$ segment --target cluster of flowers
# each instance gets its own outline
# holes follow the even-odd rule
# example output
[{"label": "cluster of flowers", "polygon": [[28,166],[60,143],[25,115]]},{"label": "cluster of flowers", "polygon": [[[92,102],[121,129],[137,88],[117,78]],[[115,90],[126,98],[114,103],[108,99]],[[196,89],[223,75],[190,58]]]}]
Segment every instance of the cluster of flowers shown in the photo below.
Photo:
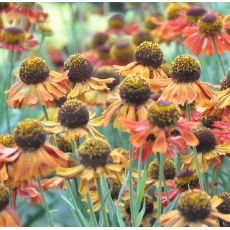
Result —
[{"label": "cluster of flowers", "polygon": [[[218,13],[185,4],[173,4],[168,5],[166,12],[167,21],[160,15],[150,16],[144,22],[145,30],[140,30],[136,24],[128,25],[121,14],[115,14],[108,21],[108,29],[95,35],[92,41],[91,48],[84,53],[77,53],[69,56],[64,62],[61,73],[51,71],[45,60],[38,56],[31,56],[22,61],[14,84],[6,90],[8,107],[21,109],[27,105],[32,108],[42,104],[45,114],[37,119],[26,119],[19,122],[12,133],[0,135],[0,226],[20,226],[20,220],[13,209],[16,205],[16,194],[20,195],[27,203],[31,197],[33,204],[46,203],[44,193],[56,188],[72,190],[69,181],[74,178],[81,198],[78,202],[92,202],[92,208],[95,213],[102,208],[101,177],[106,179],[109,195],[114,203],[122,207],[122,216],[127,225],[133,225],[134,210],[131,196],[138,193],[140,175],[146,179],[139,209],[145,208],[140,224],[144,226],[152,226],[155,221],[162,226],[227,226],[230,221],[230,193],[226,192],[212,196],[209,191],[209,183],[204,183],[202,174],[207,174],[210,165],[214,170],[221,170],[224,160],[230,153],[230,71],[218,87],[200,80],[201,70],[200,62],[196,57],[185,54],[176,57],[167,70],[163,61],[163,54],[159,42],[179,42],[184,37],[184,44],[195,55],[205,54],[214,55],[215,49],[220,54],[230,49],[229,18]],[[29,29],[34,22],[43,22],[47,16],[35,3],[28,4],[1,4],[1,9],[9,16],[10,20],[17,20],[22,13],[27,19]],[[1,47],[12,51],[22,51],[36,43],[19,28],[2,26],[0,37]],[[110,122],[122,134],[129,132],[131,148],[129,152],[122,148],[111,149],[106,137],[96,127],[106,127]],[[176,209],[162,216],[162,210],[179,197]],[[148,170],[137,170],[132,167],[135,160],[141,165],[147,165]],[[121,189],[127,178],[126,170],[129,170],[131,185]],[[94,107],[101,107],[103,111],[97,118]],[[151,188],[158,188],[158,192],[151,193]],[[130,39],[120,39],[125,33]],[[217,181],[212,188],[219,185]],[[151,157],[156,158],[149,163]],[[8,203],[12,200],[12,208]]]}]

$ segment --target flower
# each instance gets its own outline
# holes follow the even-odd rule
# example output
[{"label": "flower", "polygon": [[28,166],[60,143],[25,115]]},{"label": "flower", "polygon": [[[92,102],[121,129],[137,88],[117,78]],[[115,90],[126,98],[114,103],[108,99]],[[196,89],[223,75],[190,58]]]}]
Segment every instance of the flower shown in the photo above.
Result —
[{"label": "flower", "polygon": [[21,108],[27,105],[31,107],[37,106],[39,103],[45,106],[51,107],[56,105],[55,104],[54,100],[63,96],[68,92],[69,88],[69,84],[67,74],[67,72],[60,74],[53,71],[49,72],[49,68],[44,59],[34,56],[24,60],[20,67],[20,71],[15,74],[19,80],[8,90],[6,92],[9,96],[7,103],[9,107],[17,108]]},{"label": "flower", "polygon": [[135,50],[135,46],[132,42],[126,41],[121,40],[116,42],[111,46],[110,53],[111,58],[112,58],[119,64],[125,65],[126,64],[132,61],[133,59],[134,54]]},{"label": "flower", "polygon": [[[167,182],[167,186],[171,189],[170,190],[168,193],[170,201],[171,202],[182,192],[186,191],[190,189],[199,188],[199,180],[197,174],[191,170],[187,169],[183,169],[185,170],[178,171],[175,176],[174,179]],[[162,198],[161,196],[162,203],[164,207],[167,207],[168,203],[167,202],[167,197],[166,192],[162,192]]]},{"label": "flower", "polygon": [[207,11],[203,8],[201,7],[193,6],[191,7],[185,11],[177,18],[169,22],[170,28],[171,31],[177,35],[180,35],[184,30],[187,26],[196,25],[196,24],[201,17],[205,15]]},{"label": "flower", "polygon": [[154,43],[150,41],[146,41],[137,46],[134,56],[135,60],[135,61],[125,66],[119,66],[115,65],[114,68],[118,73],[125,76],[138,75],[142,76],[148,79],[159,78],[167,78],[167,76],[160,67],[163,62],[163,54],[158,43]]},{"label": "flower", "polygon": [[[223,156],[229,154],[230,152],[230,142],[227,142],[218,144],[216,138],[214,134],[210,129],[206,128],[199,128],[195,130],[194,129],[194,133],[197,138],[199,142],[199,143],[196,147],[198,154],[198,159],[201,172],[205,172],[205,174],[208,170],[208,164],[210,164],[214,166],[212,167],[219,168],[222,166]],[[194,170],[196,169],[194,155],[192,152],[191,154],[185,155],[180,157],[180,159],[183,163],[183,168],[186,168]]]},{"label": "flower", "polygon": [[155,138],[152,149],[153,152],[157,153],[157,152],[166,154],[168,150],[169,142],[167,138],[171,136],[171,132],[174,130],[178,130],[183,139],[187,144],[191,146],[195,146],[198,144],[198,140],[192,132],[192,130],[198,126],[198,123],[180,120],[180,111],[178,106],[167,101],[157,101],[156,103],[152,103],[148,110],[147,115],[147,119],[143,121],[137,122],[122,119],[120,122],[123,127],[130,132],[130,140],[133,145],[137,147],[141,147],[146,141],[149,136],[153,134]]},{"label": "flower", "polygon": [[205,54],[211,56],[214,54],[215,50],[215,46],[216,46],[218,54],[220,55],[224,53],[224,51],[229,51],[230,49],[230,35],[225,32],[224,29],[223,24],[223,20],[221,16],[216,14],[217,13],[208,13],[201,18],[196,25],[187,26],[184,30],[183,34],[184,40],[183,44],[193,53],[198,56],[202,54]]},{"label": "flower", "polygon": [[177,33],[175,33],[171,28],[171,23],[172,23],[178,19],[183,15],[184,15],[187,9],[188,9],[188,5],[186,4],[170,3],[167,7],[165,12],[167,20],[163,20],[158,17],[152,17],[151,19],[153,24],[154,23],[156,26],[157,27],[153,29],[152,32],[157,38],[159,41],[160,42],[169,42],[179,34]]},{"label": "flower", "polygon": [[118,86],[120,82],[121,76],[114,71],[112,67],[106,66],[102,67],[99,67],[95,72],[95,76],[99,79],[115,78],[113,79],[115,80],[111,83],[108,83],[106,84],[109,89],[110,89],[109,92],[99,91],[94,91],[86,92],[86,102],[88,105],[92,105],[105,106],[109,103],[109,98],[116,96],[119,92],[119,88]]},{"label": "flower", "polygon": [[9,192],[7,188],[4,185],[0,184],[0,226],[3,227],[19,227],[21,226],[19,217],[18,216],[15,210],[10,207],[9,204]]},{"label": "flower", "polygon": [[106,32],[113,34],[117,34],[124,33],[125,24],[125,22],[126,24],[125,19],[123,15],[119,13],[116,13],[112,15],[108,20],[108,22],[107,27],[108,27]]},{"label": "flower", "polygon": [[[157,202],[154,202],[152,198],[150,196],[146,195],[144,195],[142,199],[141,206],[139,212],[142,210],[144,204],[144,200],[146,205],[146,206],[144,214],[141,222],[141,226],[146,227],[150,227],[153,220],[156,219]],[[130,203],[130,199],[128,198],[123,201],[121,205],[122,205],[121,213],[127,224],[128,223],[130,225],[132,224],[131,219],[131,212]]]},{"label": "flower", "polygon": [[167,100],[176,103],[183,106],[186,102],[191,103],[195,102],[197,104],[203,104],[213,98],[215,94],[208,86],[212,84],[205,83],[199,80],[201,71],[200,62],[195,58],[189,55],[180,55],[174,60],[169,71],[171,78],[163,79],[152,79],[149,86],[153,89],[161,89],[163,92],[158,100]]},{"label": "flower", "polygon": [[104,44],[108,41],[109,37],[109,34],[106,32],[99,32],[95,33],[91,41],[91,46],[94,50],[95,49],[100,46]]},{"label": "flower", "polygon": [[120,179],[121,171],[129,165],[129,161],[122,155],[120,149],[114,149],[112,152],[109,145],[104,139],[98,138],[93,138],[89,137],[80,146],[77,153],[78,155],[78,164],[76,167],[68,168],[59,167],[56,171],[57,175],[69,179],[78,176],[79,180],[80,180],[79,191],[84,197],[89,189],[90,184],[96,184],[96,180],[103,174],[109,176],[113,175]]},{"label": "flower", "polygon": [[29,182],[36,178],[48,176],[51,173],[59,166],[68,166],[70,161],[68,156],[47,142],[46,141],[46,133],[42,126],[35,120],[31,119],[26,119],[19,122],[17,126],[14,131],[14,135],[15,146],[8,148],[0,144],[0,177],[3,182],[8,186],[13,188],[20,187],[26,187]]},{"label": "flower", "polygon": [[164,227],[170,227],[168,226],[179,227],[219,227],[218,218],[222,219],[226,221],[230,221],[230,214],[223,214],[217,211],[216,206],[221,202],[220,198],[215,204],[213,199],[205,192],[198,190],[189,190],[182,193],[177,203],[178,209],[170,212],[160,217],[160,225]]},{"label": "flower", "polygon": [[32,35],[26,33],[21,29],[17,27],[5,27],[7,28],[3,28],[0,33],[0,48],[6,49],[10,51],[11,52],[17,52],[15,51],[23,52],[27,50],[32,47],[36,46],[38,43],[38,42],[34,40]]},{"label": "flower", "polygon": [[100,118],[105,127],[109,123],[112,118],[115,118],[113,122],[113,127],[120,127],[120,121],[119,123],[120,118],[132,120],[145,120],[148,106],[152,103],[150,96],[151,92],[148,83],[144,78],[137,76],[131,76],[127,77],[120,83],[119,93],[120,94],[111,99],[111,104],[108,108],[103,111],[101,118]]},{"label": "flower", "polygon": [[211,102],[207,103],[206,104],[203,108],[201,114],[202,117],[205,116],[207,117],[211,115],[216,114],[221,117],[228,116],[230,112],[230,71],[229,69],[227,76],[221,83],[221,91],[217,92],[216,95]]},{"label": "flower", "polygon": [[[223,192],[219,194],[218,193],[218,198],[221,198],[222,202],[216,207],[219,212],[222,213],[226,214],[230,214],[230,193],[228,192]],[[227,222],[223,220],[219,219],[220,225],[222,227],[228,227],[230,226],[230,222]]]},{"label": "flower", "polygon": [[16,20],[22,18],[20,17],[25,16],[28,21],[28,22],[33,24],[35,23],[39,23],[43,22],[47,19],[48,15],[48,14],[43,12],[42,8],[38,3],[30,2],[24,2],[20,3],[14,3],[15,5],[16,6],[12,7],[12,10],[8,12],[7,16],[10,21]]},{"label": "flower", "polygon": [[137,32],[133,34],[132,39],[133,43],[137,46],[138,46],[142,43],[146,41],[149,41],[154,42],[154,38],[150,32],[146,30],[141,30],[137,31]]},{"label": "flower", "polygon": [[73,88],[68,95],[70,97],[78,97],[82,96],[85,92],[87,92],[91,90],[108,91],[109,91],[108,86],[107,88],[106,83],[112,83],[113,79],[112,78],[106,79],[100,79],[93,77],[92,78],[93,70],[93,66],[89,60],[82,54],[72,54],[64,63],[64,69],[65,71],[69,70],[68,75],[69,79],[73,86]]},{"label": "flower", "polygon": [[79,100],[75,99],[68,99],[60,108],[58,112],[58,122],[47,121],[43,121],[42,124],[46,127],[45,129],[48,133],[57,134],[64,134],[65,138],[70,141],[74,141],[74,140],[84,136],[88,136],[90,134],[101,137],[103,137],[103,135],[98,132],[94,127],[100,126],[101,124],[96,121],[97,120],[92,118],[95,116],[95,112],[89,112],[85,104]]}]

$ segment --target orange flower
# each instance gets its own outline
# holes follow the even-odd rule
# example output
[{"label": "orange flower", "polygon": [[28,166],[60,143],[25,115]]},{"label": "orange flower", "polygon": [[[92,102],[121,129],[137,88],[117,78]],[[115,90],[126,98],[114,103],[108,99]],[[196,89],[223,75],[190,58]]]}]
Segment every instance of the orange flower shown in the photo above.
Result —
[{"label": "orange flower", "polygon": [[98,118],[105,127],[109,123],[112,118],[114,118],[113,125],[115,128],[120,127],[119,119],[122,118],[131,120],[136,121],[143,120],[146,118],[147,108],[153,101],[150,97],[151,92],[148,83],[144,78],[137,76],[131,76],[125,78],[120,84],[120,94],[111,99],[111,105],[103,112],[101,117]]},{"label": "orange flower", "polygon": [[215,197],[211,198],[206,192],[201,191],[197,189],[186,191],[182,193],[177,203],[178,209],[165,214],[160,217],[160,225],[164,227],[219,227],[219,219],[229,222],[230,220],[230,214],[225,214],[221,213],[216,209],[218,205],[223,202],[222,199]]},{"label": "orange flower", "polygon": [[36,178],[48,176],[51,173],[59,166],[68,166],[70,161],[68,156],[58,149],[45,141],[46,137],[46,133],[42,127],[36,120],[27,119],[18,123],[18,124],[14,132],[14,138],[16,145],[10,148],[7,148],[0,144],[0,177],[1,181],[7,185],[13,188],[20,187],[26,187],[29,182]]},{"label": "orange flower", "polygon": [[170,20],[169,25],[170,30],[177,35],[181,35],[181,34],[187,26],[196,25],[197,21],[206,13],[206,10],[204,8],[195,6],[191,6],[187,11],[182,12],[180,16],[177,18],[173,20]]},{"label": "orange flower", "polygon": [[20,51],[18,52],[23,52],[32,47],[36,46],[38,43],[37,41],[33,40],[33,36],[29,34],[26,34],[22,29],[15,27],[9,27],[2,29],[0,33],[0,48],[3,48],[8,50],[11,52]]},{"label": "orange flower", "polygon": [[64,137],[71,142],[81,137],[88,136],[91,134],[94,136],[98,136],[103,138],[105,137],[94,128],[101,125],[101,123],[97,122],[97,118],[93,119],[95,115],[95,113],[93,112],[89,112],[85,104],[82,102],[76,99],[69,99],[61,106],[58,112],[58,122],[47,121],[43,121],[42,124],[46,127],[45,129],[48,133],[57,134],[64,134]]},{"label": "orange flower", "polygon": [[114,79],[112,78],[104,79],[100,79],[93,77],[92,78],[93,70],[93,66],[89,59],[87,58],[82,54],[73,54],[65,61],[64,65],[64,69],[65,71],[69,70],[68,75],[69,79],[72,84],[73,88],[72,89],[68,95],[70,97],[77,97],[83,100],[84,100],[84,93],[93,90],[103,91],[108,92],[109,88],[105,85],[111,83],[112,83]]},{"label": "orange flower", "polygon": [[152,30],[153,35],[157,37],[159,41],[165,42],[169,42],[179,34],[175,32],[171,29],[171,23],[177,22],[177,19],[180,19],[185,13],[188,8],[188,5],[186,4],[170,3],[167,7],[166,12],[166,16],[167,20],[165,21],[159,20],[159,18],[157,17],[152,17],[151,19],[154,24],[158,26]]},{"label": "orange flower", "polygon": [[116,96],[119,92],[119,89],[118,84],[119,86],[121,76],[115,73],[112,67],[106,66],[102,67],[101,67],[96,70],[95,76],[100,79],[114,78],[114,80],[112,83],[108,84],[106,84],[107,86],[110,90],[109,92],[98,91],[94,91],[86,92],[86,101],[88,105],[93,106],[97,105],[100,106],[106,106],[109,102],[109,98]]},{"label": "orange flower", "polygon": [[19,217],[18,216],[15,210],[12,209],[9,205],[9,192],[7,188],[1,184],[0,185],[0,226],[3,227],[19,227],[21,226]]},{"label": "orange flower", "polygon": [[123,155],[121,149],[115,149],[111,151],[109,144],[104,140],[100,138],[88,138],[79,148],[78,153],[79,159],[78,166],[70,168],[59,167],[56,171],[58,176],[63,177],[69,179],[78,176],[79,180],[80,180],[79,191],[84,197],[89,190],[91,184],[96,185],[96,180],[103,174],[109,176],[113,175],[120,179],[121,175],[121,172],[129,166],[129,162]]},{"label": "orange flower", "polygon": [[136,60],[125,66],[120,66],[114,65],[114,68],[120,75],[125,76],[138,75],[143,76],[143,77],[148,79],[163,78],[167,78],[167,76],[160,67],[163,62],[163,54],[158,43],[154,43],[150,41],[146,41],[137,46],[134,56]]},{"label": "orange flower", "polygon": [[158,100],[167,100],[183,106],[186,102],[191,103],[195,102],[197,104],[203,104],[211,99],[215,96],[215,92],[208,88],[213,85],[203,82],[199,81],[200,75],[201,70],[200,63],[197,59],[189,55],[179,55],[173,62],[171,66],[170,71],[171,78],[165,79],[153,79],[149,82],[152,89],[161,89],[163,92]]},{"label": "orange flower", "polygon": [[152,151],[156,153],[167,153],[169,146],[169,142],[168,138],[173,130],[177,130],[180,134],[186,143],[191,146],[195,146],[199,143],[196,137],[191,131],[198,126],[198,123],[192,122],[183,121],[179,121],[180,115],[180,111],[178,106],[169,102],[165,101],[159,101],[154,103],[149,107],[147,115],[147,120],[139,122],[129,121],[124,119],[120,121],[121,125],[130,132],[130,141],[137,147],[141,147],[152,134],[156,137],[153,144]]},{"label": "orange flower", "polygon": [[230,35],[226,33],[224,29],[223,20],[222,16],[221,16],[216,13],[209,13],[204,16],[198,21],[197,25],[187,26],[184,31],[183,34],[184,39],[185,37],[184,44],[192,53],[193,53],[198,56],[202,54],[205,54],[211,56],[214,54],[215,50],[215,46],[217,47],[217,51],[219,55],[223,54],[225,51],[229,51],[230,49]]},{"label": "orange flower", "polygon": [[[194,133],[197,138],[199,142],[199,144],[195,147],[197,148],[199,165],[201,172],[207,173],[208,169],[208,164],[209,164],[218,169],[222,167],[223,161],[223,157],[226,155],[230,154],[230,142],[225,141],[224,143],[218,143],[216,137],[213,132],[209,129],[205,128],[202,128],[195,130]],[[180,159],[183,163],[183,168],[189,169],[196,170],[195,160],[193,152],[189,154],[184,156],[179,157],[181,158]]]},{"label": "orange flower", "polygon": [[60,74],[54,71],[50,72],[48,67],[46,63],[42,58],[38,57],[32,57],[24,60],[22,64],[18,73],[16,73],[16,77],[19,79],[6,93],[10,95],[7,102],[9,107],[17,108],[21,108],[27,105],[31,107],[37,106],[39,103],[45,106],[51,107],[56,105],[55,104],[54,100],[63,96],[65,96],[69,89],[69,84],[67,74],[67,72]]},{"label": "orange flower", "polygon": [[230,69],[227,76],[221,83],[221,91],[219,92],[217,92],[216,97],[212,98],[214,99],[201,108],[197,108],[202,110],[201,116],[209,116],[214,114],[218,114],[221,117],[228,116],[230,113]]},{"label": "orange flower", "polygon": [[21,19],[22,16],[25,16],[28,21],[28,22],[33,24],[35,23],[39,23],[43,22],[47,19],[48,15],[48,14],[43,12],[42,8],[38,3],[30,2],[23,2],[21,3],[14,3],[11,10],[7,13],[7,16],[10,21],[17,20]]}]

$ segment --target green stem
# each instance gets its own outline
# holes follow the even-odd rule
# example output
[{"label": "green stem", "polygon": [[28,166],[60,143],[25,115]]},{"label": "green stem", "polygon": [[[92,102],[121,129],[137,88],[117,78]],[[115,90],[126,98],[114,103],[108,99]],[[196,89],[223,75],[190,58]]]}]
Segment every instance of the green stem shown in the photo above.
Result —
[{"label": "green stem", "polygon": [[80,215],[80,211],[78,207],[74,196],[72,190],[69,180],[65,180],[66,186],[67,184],[67,189],[68,193],[73,205],[75,212],[76,216],[80,222],[82,226],[89,226],[83,215]]},{"label": "green stem", "polygon": [[12,192],[12,188],[10,188],[9,191],[9,199],[10,207],[13,208],[13,199]]},{"label": "green stem", "polygon": [[161,215],[162,205],[161,199],[162,195],[162,185],[164,173],[164,161],[163,157],[164,157],[161,153],[157,155],[159,155],[159,166],[160,170],[159,175],[159,183],[158,190],[157,205],[157,220],[159,224],[159,219]]},{"label": "green stem", "polygon": [[[214,167],[213,168],[212,178],[211,191],[211,195],[214,195],[214,185],[216,177],[216,171]],[[230,175],[229,177],[229,180],[227,186],[229,186],[230,179]],[[228,189],[225,191],[230,191]]]},{"label": "green stem", "polygon": [[45,106],[43,104],[42,106],[45,117],[47,121],[49,120],[47,111]]},{"label": "green stem", "polygon": [[39,178],[38,181],[39,191],[42,197],[44,209],[45,209],[46,214],[48,221],[48,223],[50,227],[54,227],[54,223],[48,207],[48,206],[44,193],[41,183],[41,181]]},{"label": "green stem", "polygon": [[[204,191],[204,187],[202,174],[201,173],[199,164],[198,155],[196,147],[192,147],[192,148],[194,155],[195,160],[196,170],[199,180],[200,186],[202,191]],[[191,110],[190,105],[187,101],[186,104],[186,109],[189,121],[193,120],[191,118]]]},{"label": "green stem", "polygon": [[129,177],[129,185],[130,201],[130,206],[131,218],[132,226],[134,226],[135,220],[135,211],[134,204],[136,204],[132,201],[134,201],[133,183],[132,177],[133,167],[133,150],[131,145],[130,152],[130,162]]},{"label": "green stem", "polygon": [[87,194],[87,202],[90,210],[90,214],[92,218],[93,222],[93,226],[96,227],[98,227],[98,225],[96,217],[94,212],[92,203],[89,192]]},{"label": "green stem", "polygon": [[[9,64],[10,62],[9,72],[7,76],[6,83],[6,89],[10,89],[9,88],[11,84],[12,71],[14,67],[14,52],[10,53],[9,54]],[[10,122],[10,116],[9,109],[7,105],[7,102],[5,102],[6,110],[5,108],[6,112],[6,116],[7,128],[8,133],[12,132],[11,131]]]},{"label": "green stem", "polygon": [[221,67],[223,74],[224,77],[226,73],[225,70],[224,65],[220,56],[218,52],[215,40],[213,38],[213,42],[215,50],[216,56],[217,54],[218,61]]},{"label": "green stem", "polygon": [[167,204],[169,205],[170,204],[170,200],[169,196],[168,189],[165,178],[165,176],[163,173],[163,180],[164,190],[166,194]]},{"label": "green stem", "polygon": [[97,178],[97,187],[99,195],[100,202],[101,204],[101,208],[103,215],[104,221],[104,225],[106,225],[102,227],[108,227],[110,226],[109,223],[108,217],[106,211],[106,207],[104,206],[104,202],[103,195],[101,187],[100,178]]}]

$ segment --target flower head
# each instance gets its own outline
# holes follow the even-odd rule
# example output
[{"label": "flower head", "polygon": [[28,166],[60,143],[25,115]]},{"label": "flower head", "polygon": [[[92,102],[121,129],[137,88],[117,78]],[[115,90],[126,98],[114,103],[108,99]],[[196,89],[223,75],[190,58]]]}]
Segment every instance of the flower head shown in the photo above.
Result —
[{"label": "flower head", "polygon": [[192,82],[197,81],[200,77],[201,69],[200,62],[196,59],[193,57],[189,55],[180,55],[174,60],[169,71],[171,77],[175,79],[178,82]]},{"label": "flower head", "polygon": [[72,54],[64,63],[64,70],[67,71],[67,70],[69,71],[68,75],[70,80],[71,81],[75,83],[79,82],[83,82],[90,78],[92,76],[93,70],[93,66],[89,60],[90,59],[86,58],[83,54]]},{"label": "flower head", "polygon": [[10,148],[11,146],[12,148],[15,143],[13,135],[9,134],[3,134],[1,135],[0,136],[0,144],[4,146]]},{"label": "flower head", "polygon": [[153,42],[154,40],[154,39],[150,32],[148,31],[140,30],[138,31],[134,34],[133,35],[132,41],[133,41],[135,45],[139,46],[142,43],[146,41],[150,41]]},{"label": "flower head", "polygon": [[136,48],[135,55],[135,60],[139,63],[145,66],[150,66],[154,68],[159,68],[163,61],[163,54],[158,43],[154,43],[150,41],[146,41],[142,43]]},{"label": "flower head", "polygon": [[129,76],[131,77],[127,77],[121,82],[120,87],[120,95],[123,100],[127,103],[133,104],[140,105],[146,102],[150,97],[151,92],[147,81],[143,78],[136,76]]},{"label": "flower head", "polygon": [[170,126],[174,126],[179,119],[180,115],[180,110],[178,106],[167,101],[159,101],[155,103],[154,103],[150,106],[148,110],[147,117],[148,121],[153,125],[155,125],[161,128],[170,127]]}]

